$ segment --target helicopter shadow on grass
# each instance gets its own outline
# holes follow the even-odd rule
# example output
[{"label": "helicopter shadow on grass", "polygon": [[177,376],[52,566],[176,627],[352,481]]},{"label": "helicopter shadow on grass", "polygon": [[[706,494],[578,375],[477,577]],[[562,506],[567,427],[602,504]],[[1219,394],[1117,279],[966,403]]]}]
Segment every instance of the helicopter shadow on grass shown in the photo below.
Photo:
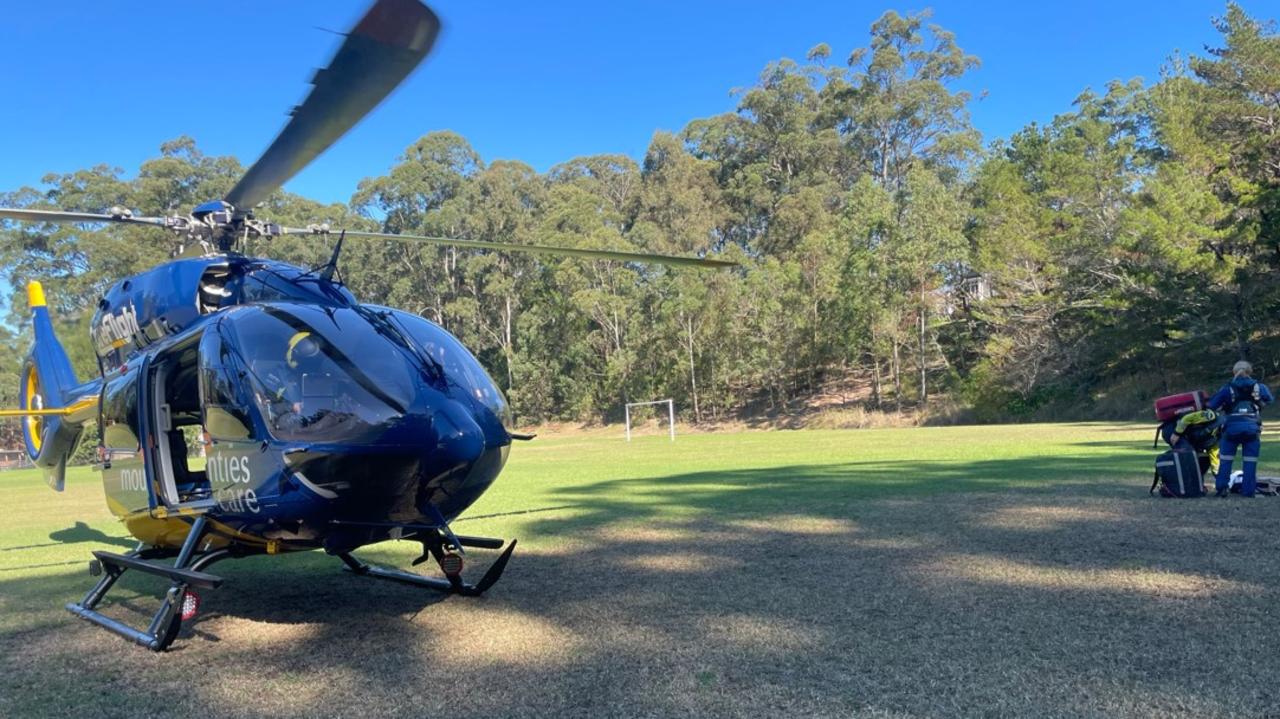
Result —
[{"label": "helicopter shadow on grass", "polygon": [[76,521],[72,527],[53,531],[49,535],[50,542],[8,547],[0,547],[0,552],[20,551],[58,546],[63,544],[86,543],[104,544],[132,549],[136,545],[136,541],[121,537],[109,535],[81,521]]},{"label": "helicopter shadow on grass", "polygon": [[[64,716],[86,699],[101,708],[103,694],[131,696],[114,715],[184,713],[215,707],[218,714],[237,716],[436,714],[502,716],[601,716],[614,714],[740,716],[766,708],[803,715],[1257,715],[1269,697],[1236,673],[1187,680],[1153,668],[1150,661],[1236,667],[1280,641],[1258,606],[1275,599],[1280,573],[1248,539],[1275,518],[1261,506],[1149,500],[1139,480],[1120,480],[1107,457],[1080,456],[962,463],[882,461],[693,473],[637,479],[608,479],[554,493],[574,513],[531,517],[525,536],[547,538],[517,555],[502,582],[482,600],[441,597],[425,590],[343,574],[334,559],[315,554],[227,563],[224,588],[212,593],[182,651],[154,656],[62,614],[53,621],[0,636],[0,651],[9,681],[17,680],[18,709]],[[62,576],[0,581],[0,596],[47,602],[83,585]],[[1204,611],[1208,603],[1245,621],[1225,626]],[[1232,552],[1203,551],[1207,540]]]},{"label": "helicopter shadow on grass", "polygon": [[76,521],[72,527],[54,531],[49,534],[49,539],[56,543],[86,543],[103,544],[130,549],[134,548],[137,544],[136,540],[106,534],[103,530],[96,529],[81,521]]}]

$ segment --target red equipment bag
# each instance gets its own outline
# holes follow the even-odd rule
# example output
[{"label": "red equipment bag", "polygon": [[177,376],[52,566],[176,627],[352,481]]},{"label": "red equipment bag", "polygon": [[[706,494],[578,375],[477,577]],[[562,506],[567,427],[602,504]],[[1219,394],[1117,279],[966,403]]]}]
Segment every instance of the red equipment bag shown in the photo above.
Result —
[{"label": "red equipment bag", "polygon": [[1189,392],[1163,397],[1156,400],[1154,404],[1156,419],[1161,422],[1172,420],[1188,413],[1204,409],[1208,400],[1208,396],[1202,389],[1193,392]]}]

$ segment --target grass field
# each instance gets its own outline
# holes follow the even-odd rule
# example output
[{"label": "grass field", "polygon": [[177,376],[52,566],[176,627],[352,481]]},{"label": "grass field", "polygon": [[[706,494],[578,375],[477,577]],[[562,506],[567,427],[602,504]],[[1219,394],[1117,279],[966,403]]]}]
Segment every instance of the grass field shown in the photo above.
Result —
[{"label": "grass field", "polygon": [[[70,616],[61,606],[81,597],[91,582],[84,569],[90,549],[132,546],[103,505],[97,475],[77,470],[60,497],[31,472],[0,474],[0,716],[707,716],[1093,716],[1280,717],[1276,648],[1280,646],[1280,499],[1173,501],[1147,498],[1152,453],[1148,426],[1078,424],[845,431],[758,432],[641,438],[631,444],[604,434],[558,436],[517,447],[500,482],[457,525],[464,532],[521,539],[504,580],[482,599],[441,598],[430,591],[354,577],[320,553],[222,563],[215,569],[228,583],[203,597],[202,613],[167,654],[149,653]],[[112,611],[139,624],[155,609],[158,585],[141,582],[118,594]],[[361,551],[367,559],[406,565],[416,547],[400,542]],[[1263,474],[1280,474],[1268,455],[1280,437],[1264,437]]]}]

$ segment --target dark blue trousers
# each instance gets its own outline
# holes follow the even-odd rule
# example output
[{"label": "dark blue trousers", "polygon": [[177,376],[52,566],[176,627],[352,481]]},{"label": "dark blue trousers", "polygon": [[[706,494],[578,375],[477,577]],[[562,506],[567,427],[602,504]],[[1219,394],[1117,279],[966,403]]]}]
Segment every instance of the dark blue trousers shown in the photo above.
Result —
[{"label": "dark blue trousers", "polygon": [[1260,452],[1260,440],[1259,433],[1251,428],[1247,430],[1233,430],[1229,425],[1220,442],[1220,461],[1219,470],[1216,480],[1216,488],[1220,491],[1228,488],[1234,459],[1239,449],[1243,463],[1243,480],[1240,494],[1251,497],[1255,494],[1257,478],[1257,465]]}]

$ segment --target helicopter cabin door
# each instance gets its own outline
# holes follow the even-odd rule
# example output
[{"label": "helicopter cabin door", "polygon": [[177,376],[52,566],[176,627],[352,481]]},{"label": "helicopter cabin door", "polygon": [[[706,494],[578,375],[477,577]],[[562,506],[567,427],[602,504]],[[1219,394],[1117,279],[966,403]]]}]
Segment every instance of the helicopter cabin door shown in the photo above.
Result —
[{"label": "helicopter cabin door", "polygon": [[101,395],[100,452],[103,481],[109,509],[118,516],[124,517],[150,510],[154,487],[149,480],[142,444],[144,435],[143,426],[145,412],[140,412],[140,377],[142,370],[135,365],[106,380]]},{"label": "helicopter cabin door", "polygon": [[148,402],[151,422],[152,448],[159,501],[170,508],[181,507],[196,509],[212,505],[212,495],[201,454],[202,442],[202,412],[199,352],[200,334],[196,334],[155,355],[147,364]]}]

